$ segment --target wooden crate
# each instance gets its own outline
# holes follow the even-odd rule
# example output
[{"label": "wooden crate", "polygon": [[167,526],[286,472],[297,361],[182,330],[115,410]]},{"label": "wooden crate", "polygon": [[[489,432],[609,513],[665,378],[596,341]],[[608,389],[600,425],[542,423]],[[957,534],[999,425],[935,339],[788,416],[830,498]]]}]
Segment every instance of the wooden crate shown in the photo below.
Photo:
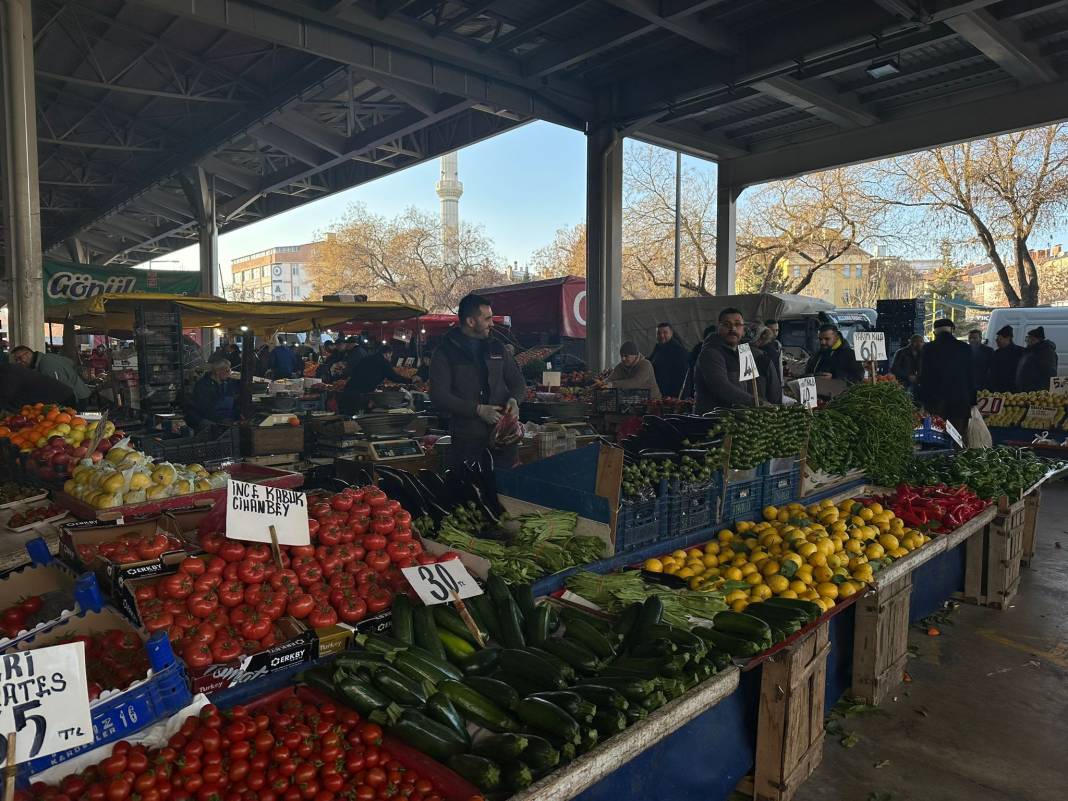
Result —
[{"label": "wooden crate", "polygon": [[753,779],[753,798],[757,801],[789,801],[800,786],[816,768],[822,759],[824,736],[824,708],[827,656],[830,649],[829,625],[825,622],[796,642],[773,655],[763,664],[758,719],[756,758]]},{"label": "wooden crate", "polygon": [[964,602],[1000,609],[1006,609],[1018,591],[1026,512],[1026,500],[1021,500],[1011,504],[1004,504],[1002,509],[984,529],[967,540],[964,591],[958,595]]},{"label": "wooden crate", "polygon": [[868,704],[878,705],[903,682],[908,652],[909,608],[912,587],[911,574],[907,574],[863,597],[855,604],[856,616],[854,639],[854,654],[851,696]]},{"label": "wooden crate", "polygon": [[1025,510],[1024,526],[1022,539],[1021,566],[1029,567],[1034,556],[1037,542],[1037,524],[1041,500],[1041,488],[1036,488],[1024,498]]},{"label": "wooden crate", "polygon": [[242,455],[247,456],[299,453],[304,450],[304,426],[242,426],[241,433]]}]

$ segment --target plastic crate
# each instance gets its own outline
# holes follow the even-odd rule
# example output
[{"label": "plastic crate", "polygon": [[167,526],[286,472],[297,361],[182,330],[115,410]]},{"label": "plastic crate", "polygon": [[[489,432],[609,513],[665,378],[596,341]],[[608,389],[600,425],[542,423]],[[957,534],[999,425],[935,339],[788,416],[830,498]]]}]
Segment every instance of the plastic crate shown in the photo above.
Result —
[{"label": "plastic crate", "polygon": [[185,464],[198,463],[202,464],[215,463],[227,460],[235,460],[240,457],[240,430],[236,427],[229,427],[219,436],[214,435],[210,430],[190,437],[174,438],[166,438],[142,436],[136,438],[142,451],[156,459]]},{"label": "plastic crate", "polygon": [[941,445],[945,444],[950,440],[946,433],[935,430],[932,426],[930,416],[924,418],[922,426],[915,429],[913,435],[914,441],[924,444],[932,444]]},{"label": "plastic crate", "polygon": [[94,702],[90,708],[95,740],[89,744],[19,764],[19,779],[22,783],[30,776],[66,761],[83,752],[123,739],[161,719],[171,716],[190,703],[192,697],[182,664],[176,660],[170,644],[164,632],[157,632],[145,643],[152,672],[151,678],[124,692],[112,695]]},{"label": "plastic crate", "polygon": [[610,388],[594,390],[594,408],[595,412],[628,414],[626,413],[642,413],[650,399],[648,389],[620,389]]},{"label": "plastic crate", "polygon": [[773,458],[761,465],[758,471],[758,475],[763,476],[773,476],[791,472],[798,469],[799,462],[798,457],[794,456]]},{"label": "plastic crate", "polygon": [[624,501],[617,516],[616,533],[616,553],[633,550],[655,542],[661,537],[662,509],[667,499],[654,498],[644,501]]},{"label": "plastic crate", "polygon": [[799,469],[794,469],[788,472],[768,476],[763,479],[763,491],[762,506],[770,505],[779,506],[790,503],[798,499],[800,493],[799,489],[800,473]]},{"label": "plastic crate", "polygon": [[181,322],[179,313],[173,312],[163,312],[144,310],[142,314],[143,323],[147,326],[154,326],[177,325]]},{"label": "plastic crate", "polygon": [[764,478],[757,478],[752,480],[729,483],[723,495],[723,501],[722,520],[727,523],[731,523],[741,520],[752,519],[758,516],[764,504],[763,499]]},{"label": "plastic crate", "polygon": [[717,477],[707,485],[699,487],[680,486],[676,484],[670,488],[669,493],[661,500],[666,513],[662,515],[661,538],[669,538],[688,534],[711,527],[717,520],[722,492],[722,480]]}]

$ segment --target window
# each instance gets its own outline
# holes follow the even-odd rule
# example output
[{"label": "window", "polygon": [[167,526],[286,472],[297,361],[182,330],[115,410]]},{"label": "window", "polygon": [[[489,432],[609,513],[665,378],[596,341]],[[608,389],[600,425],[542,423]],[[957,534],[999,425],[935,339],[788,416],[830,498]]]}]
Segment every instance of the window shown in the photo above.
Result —
[{"label": "window", "polygon": [[793,275],[795,278],[800,277],[801,273],[801,269],[800,265],[794,265],[793,268]]},{"label": "window", "polygon": [[843,276],[847,278],[849,278],[851,274],[850,270],[851,266],[849,264],[845,264],[843,268]]},{"label": "window", "polygon": [[859,279],[863,277],[862,272],[863,267],[859,264],[855,266],[855,277]]}]

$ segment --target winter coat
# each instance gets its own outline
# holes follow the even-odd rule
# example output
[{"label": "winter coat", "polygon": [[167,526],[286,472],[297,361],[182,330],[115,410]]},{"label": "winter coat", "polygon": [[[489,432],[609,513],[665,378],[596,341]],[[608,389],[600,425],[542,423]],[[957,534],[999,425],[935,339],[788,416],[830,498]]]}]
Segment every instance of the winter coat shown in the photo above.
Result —
[{"label": "winter coat", "polygon": [[973,367],[974,381],[976,389],[980,390],[988,388],[991,358],[993,354],[993,349],[986,345],[980,344],[976,346],[970,345]]},{"label": "winter coat", "polygon": [[16,410],[25,405],[39,402],[60,404],[69,406],[74,404],[75,398],[70,386],[38,371],[26,368],[14,362],[0,364],[0,408]]},{"label": "winter coat", "polygon": [[993,392],[1006,392],[1010,393],[1018,391],[1016,381],[1019,364],[1025,352],[1025,348],[1015,344],[1010,344],[1006,347],[996,349],[991,356],[991,360],[988,375],[988,389]]},{"label": "winter coat", "polygon": [[653,365],[646,358],[640,358],[632,367],[628,368],[622,362],[616,365],[609,374],[606,380],[615,388],[622,389],[648,389],[650,399],[659,399],[661,394],[655,374]]},{"label": "winter coat", "polygon": [[929,413],[949,419],[969,418],[971,407],[976,403],[976,393],[970,346],[958,340],[949,332],[939,332],[933,341],[925,344],[921,352],[920,369],[915,395]]},{"label": "winter coat", "polygon": [[703,414],[717,407],[747,407],[756,405],[748,386],[739,383],[740,364],[737,349],[729,347],[718,334],[713,333],[704,340],[694,371],[695,414]]},{"label": "winter coat", "polygon": [[680,397],[688,368],[688,351],[675,335],[665,343],[657,343],[647,360],[652,364],[655,374],[656,382],[662,395],[676,398]]},{"label": "winter coat", "polygon": [[909,376],[918,376],[921,352],[914,352],[909,345],[900,349],[895,353],[890,370],[891,374],[895,376],[905,389],[911,388],[913,383]]},{"label": "winter coat", "polygon": [[1033,345],[1026,348],[1018,367],[1016,378],[1017,392],[1045,391],[1049,389],[1049,379],[1058,374],[1058,357],[1055,344],[1046,338]]},{"label": "winter coat", "polygon": [[862,381],[864,377],[864,370],[862,365],[857,361],[854,350],[842,339],[837,348],[828,349],[822,348],[810,358],[806,366],[806,374],[829,373],[833,379],[856,383]]},{"label": "winter coat", "polygon": [[80,402],[88,398],[91,392],[82,379],[72,361],[66,357],[58,354],[43,352],[36,352],[34,366],[37,371],[70,387],[75,399]]}]

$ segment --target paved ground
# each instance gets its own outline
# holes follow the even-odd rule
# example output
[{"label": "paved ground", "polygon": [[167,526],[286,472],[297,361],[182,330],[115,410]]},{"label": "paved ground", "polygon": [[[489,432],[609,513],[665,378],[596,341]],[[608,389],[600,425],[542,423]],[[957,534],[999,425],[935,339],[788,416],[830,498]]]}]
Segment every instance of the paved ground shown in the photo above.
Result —
[{"label": "paved ground", "polygon": [[953,624],[940,626],[941,636],[931,637],[914,627],[909,639],[916,653],[907,665],[911,679],[878,712],[848,716],[840,722],[857,740],[849,749],[840,744],[843,735],[828,736],[822,765],[795,796],[795,801],[1061,801],[1068,798],[1068,484],[1062,482],[1046,490],[1040,515],[1037,553],[1031,567],[1023,570],[1020,593],[1006,612],[962,605],[948,615]]}]

